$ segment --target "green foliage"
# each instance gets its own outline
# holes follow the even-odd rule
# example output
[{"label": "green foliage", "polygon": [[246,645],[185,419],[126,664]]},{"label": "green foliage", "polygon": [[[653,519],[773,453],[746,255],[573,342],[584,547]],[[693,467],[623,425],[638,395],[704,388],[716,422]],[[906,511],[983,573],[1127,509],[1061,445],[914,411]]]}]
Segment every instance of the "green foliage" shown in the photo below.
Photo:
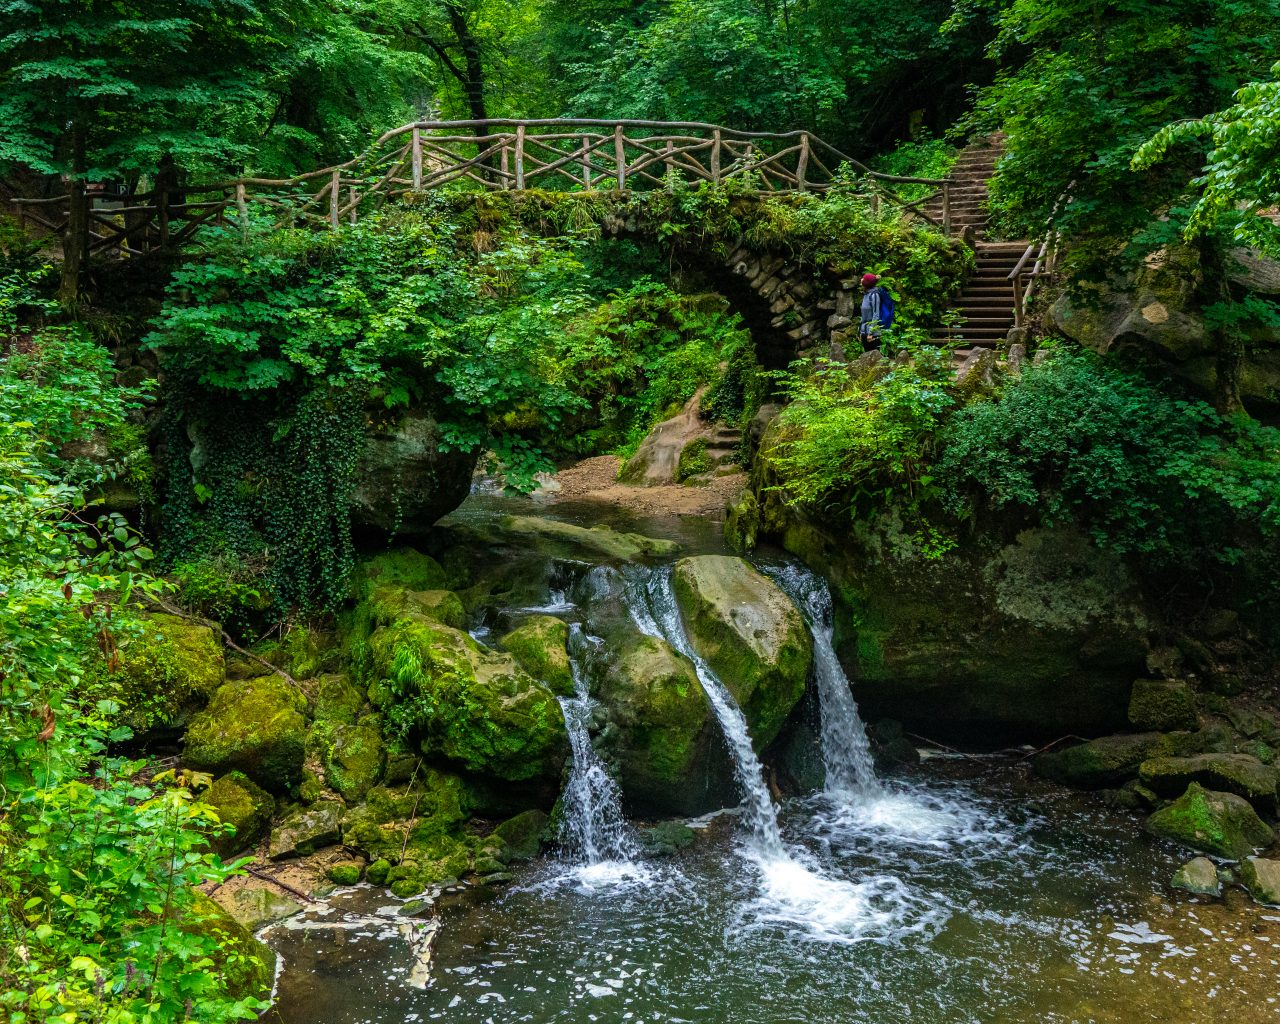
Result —
[{"label": "green foliage", "polygon": [[[948,174],[956,160],[957,152],[954,146],[942,139],[932,137],[926,132],[915,138],[901,143],[895,149],[872,162],[874,169],[883,173],[904,177],[943,178]],[[899,188],[897,194],[907,201],[916,201],[930,194],[933,187],[928,185],[907,185]]]},{"label": "green foliage", "polygon": [[1140,377],[1085,355],[1063,352],[1008,384],[997,401],[974,404],[957,414],[944,433],[945,450],[936,472],[947,483],[949,507],[964,514],[980,506],[997,511],[1017,509],[1045,523],[1076,521],[1102,546],[1136,554],[1151,566],[1234,560],[1241,544],[1280,536],[1280,432],[1245,419],[1222,419],[1206,404],[1170,397]]},{"label": "green foliage", "polygon": [[[1191,184],[1204,187],[1185,228],[1188,237],[1222,226],[1230,228],[1237,242],[1252,245],[1280,259],[1280,229],[1268,214],[1280,196],[1280,81],[1253,82],[1236,91],[1234,105],[1197,120],[1181,120],[1165,126],[1139,148],[1132,160],[1133,168],[1144,171],[1167,157],[1172,147],[1197,144],[1206,139],[1210,146],[1205,170]],[[1272,75],[1280,79],[1280,63],[1271,68]]]},{"label": "green foliage", "polygon": [[890,504],[903,507],[920,516],[922,505],[940,494],[931,466],[937,451],[937,432],[947,413],[957,402],[951,390],[949,357],[943,349],[923,348],[910,361],[866,367],[824,360],[799,365],[781,379],[783,389],[792,402],[781,413],[782,433],[767,458],[780,474],[778,488],[789,503],[811,507],[821,512],[859,518],[872,515]]},{"label": "green foliage", "polygon": [[675,476],[676,482],[683,483],[694,476],[708,472],[713,468],[707,453],[707,441],[705,437],[698,437],[686,444],[680,453]]}]

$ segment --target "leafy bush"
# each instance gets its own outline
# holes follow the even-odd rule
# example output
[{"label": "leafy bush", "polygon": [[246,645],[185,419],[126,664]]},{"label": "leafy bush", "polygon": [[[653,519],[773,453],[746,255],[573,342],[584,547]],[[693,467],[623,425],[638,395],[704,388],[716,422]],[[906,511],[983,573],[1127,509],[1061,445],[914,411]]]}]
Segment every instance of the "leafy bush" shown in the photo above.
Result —
[{"label": "leafy bush", "polygon": [[[883,173],[905,177],[942,178],[946,176],[955,162],[957,155],[955,147],[945,141],[922,133],[920,137],[900,143],[894,150],[873,162],[874,169]],[[907,201],[915,201],[929,195],[933,187],[926,185],[904,185],[897,187],[897,194]]]},{"label": "leafy bush", "polygon": [[1245,419],[1223,419],[1204,403],[1171,397],[1141,378],[1089,355],[1063,351],[1010,382],[996,401],[974,404],[959,413],[944,432],[944,453],[936,472],[947,482],[948,505],[963,515],[981,505],[994,510],[1019,508],[1047,523],[1075,520],[1087,528],[1098,544],[1141,556],[1157,565],[1194,564],[1208,558],[1228,561],[1236,557],[1241,529],[1274,537],[1280,534],[1280,432]]}]

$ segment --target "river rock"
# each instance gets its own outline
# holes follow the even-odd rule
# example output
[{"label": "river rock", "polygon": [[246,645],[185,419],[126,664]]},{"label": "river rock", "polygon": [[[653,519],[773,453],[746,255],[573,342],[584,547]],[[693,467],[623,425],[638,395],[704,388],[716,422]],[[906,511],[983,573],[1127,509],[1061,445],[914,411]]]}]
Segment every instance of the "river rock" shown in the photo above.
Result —
[{"label": "river rock", "polygon": [[120,667],[117,676],[119,687],[120,721],[134,731],[136,738],[144,738],[151,732],[180,731],[206,706],[225,681],[225,670],[221,638],[211,626],[174,615],[156,613],[143,616],[138,632],[122,631],[119,647]]},{"label": "river rock", "polygon": [[499,645],[514,656],[516,661],[528,674],[544,683],[555,693],[562,696],[571,696],[574,691],[574,682],[568,652],[569,627],[563,620],[546,614],[531,617],[499,640]]},{"label": "river rock", "polygon": [[268,852],[271,859],[276,860],[309,855],[320,849],[336,844],[340,840],[343,809],[341,803],[331,800],[321,800],[308,807],[297,807],[282,819],[272,831]]},{"label": "river rock", "polygon": [[696,832],[681,821],[669,820],[640,831],[639,838],[644,851],[651,856],[671,856],[692,845],[696,839]]},{"label": "river rock", "polygon": [[313,730],[317,737],[327,783],[347,801],[358,802],[383,777],[387,760],[385,747],[378,729],[363,724],[357,725],[318,723]]},{"label": "river rock", "polygon": [[1240,878],[1252,897],[1259,903],[1275,906],[1280,905],[1280,861],[1255,857],[1247,857],[1240,865]]},{"label": "river rock", "polygon": [[1081,789],[1098,789],[1116,785],[1136,776],[1142,763],[1154,755],[1167,753],[1166,739],[1157,733],[1140,733],[1101,737],[1075,746],[1057,748],[1039,755],[1033,763],[1037,773],[1054,781]]},{"label": "river rock", "polygon": [[275,979],[276,955],[268,946],[254,938],[252,933],[214,900],[198,891],[193,896],[189,911],[178,924],[183,932],[213,940],[210,956],[213,963],[205,969],[223,980],[227,997],[233,999],[268,999]]},{"label": "river rock", "polygon": [[217,890],[214,899],[228,914],[251,933],[255,933],[262,928],[293,916],[304,909],[302,903],[269,884],[249,884],[237,887],[229,891],[225,888]]},{"label": "river rock", "polygon": [[460,630],[412,617],[378,629],[371,638],[371,700],[386,712],[405,721],[422,752],[430,758],[444,758],[470,771],[502,780],[556,786],[568,751],[567,732],[560,707],[552,691],[522,670],[510,654],[491,651]]},{"label": "river rock", "polygon": [[532,809],[516,815],[499,825],[492,833],[492,837],[501,842],[507,861],[525,861],[534,859],[541,850],[543,835],[549,822],[548,816],[542,811]]},{"label": "river rock", "polygon": [[312,693],[312,703],[313,717],[318,721],[354,725],[365,702],[365,694],[348,675],[335,673],[321,676],[314,681]]},{"label": "river rock", "polygon": [[301,691],[278,676],[273,675],[225,684],[218,690],[208,708],[194,718],[187,732],[184,761],[192,767],[213,773],[240,771],[271,792],[281,792],[300,781],[304,754],[307,700]]},{"label": "river rock", "polygon": [[1260,810],[1266,812],[1274,811],[1276,804],[1277,774],[1275,769],[1246,754],[1225,754],[1208,753],[1189,757],[1158,757],[1142,762],[1140,776],[1143,782],[1161,796],[1172,797],[1181,792],[1192,782],[1243,797]]},{"label": "river rock", "polygon": [[615,770],[628,807],[641,814],[698,814],[720,807],[732,790],[732,771],[714,713],[692,663],[661,639],[632,632],[619,638],[611,663],[594,683],[595,695],[607,712],[609,724],[600,740],[604,755]]},{"label": "river rock", "polygon": [[1152,833],[1215,856],[1237,861],[1274,842],[1274,832],[1258,816],[1246,800],[1233,794],[1210,791],[1193,782],[1177,800],[1152,814],[1147,820],[1146,827]]},{"label": "river rock", "polygon": [[1205,857],[1197,857],[1182,865],[1175,873],[1171,881],[1173,887],[1198,895],[1218,896],[1222,889],[1216,866],[1212,861]]},{"label": "river rock", "polygon": [[602,524],[587,528],[556,520],[529,516],[510,516],[487,528],[507,540],[541,547],[547,555],[600,557],[614,561],[632,561],[675,555],[680,549],[678,542],[631,533],[623,533]]},{"label": "river rock", "polygon": [[1154,731],[1189,730],[1196,728],[1197,720],[1195,696],[1188,684],[1181,680],[1165,680],[1142,679],[1134,681],[1128,712],[1130,722],[1137,729]]},{"label": "river rock", "polygon": [[441,450],[441,433],[434,417],[422,410],[409,410],[387,424],[384,410],[373,418],[355,477],[356,484],[351,500],[353,525],[383,537],[411,537],[427,535],[436,521],[459,506],[468,495],[479,452]]},{"label": "river rock", "polygon": [[745,714],[756,751],[762,750],[776,738],[790,712],[802,695],[812,660],[812,641],[801,615],[789,598],[773,583],[738,557],[709,555],[683,559],[676,564],[673,575],[674,590],[692,647],[712,667]]},{"label": "river rock", "polygon": [[202,797],[202,802],[214,808],[223,825],[232,826],[233,831],[215,837],[209,842],[212,849],[224,858],[252,847],[264,833],[275,812],[275,801],[269,794],[241,772],[232,772],[218,778]]}]

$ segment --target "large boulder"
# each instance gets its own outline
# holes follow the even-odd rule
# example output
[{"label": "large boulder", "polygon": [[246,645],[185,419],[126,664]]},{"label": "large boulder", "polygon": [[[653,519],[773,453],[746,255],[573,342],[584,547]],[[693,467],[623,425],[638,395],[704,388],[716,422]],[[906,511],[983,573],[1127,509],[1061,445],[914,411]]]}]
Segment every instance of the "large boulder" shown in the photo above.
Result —
[{"label": "large boulder", "polygon": [[618,649],[595,685],[595,695],[607,712],[607,723],[600,742],[609,763],[616,769],[625,800],[631,809],[640,815],[700,814],[732,802],[732,769],[711,705],[691,662],[661,639],[634,633],[618,640]]},{"label": "large boulder", "polygon": [[812,659],[812,641],[801,615],[789,598],[773,583],[738,557],[706,555],[679,560],[673,571],[673,588],[693,648],[724,683],[746,716],[754,746],[760,751],[776,738],[790,712],[802,696]]},{"label": "large boulder", "polygon": [[1195,696],[1189,685],[1183,680],[1163,680],[1141,679],[1134,682],[1128,710],[1129,721],[1138,729],[1161,731],[1194,729],[1198,723]]},{"label": "large boulder", "polygon": [[1152,814],[1147,820],[1146,827],[1152,833],[1214,856],[1235,860],[1249,856],[1257,849],[1271,845],[1275,834],[1258,816],[1247,801],[1233,794],[1210,791],[1193,782],[1177,800]]},{"label": "large boulder", "polygon": [[1172,886],[1196,895],[1216,896],[1220,894],[1222,888],[1216,867],[1212,861],[1205,857],[1196,857],[1181,866],[1174,874],[1171,881]]},{"label": "large boulder", "polygon": [[1196,782],[1204,786],[1241,796],[1263,812],[1275,811],[1277,791],[1277,773],[1275,769],[1246,754],[1205,753],[1189,757],[1156,757],[1143,762],[1140,768],[1140,776],[1144,784],[1159,795],[1170,798],[1184,791],[1189,783]]},{"label": "large boulder", "polygon": [[156,613],[143,616],[136,630],[121,630],[119,644],[120,666],[116,676],[120,686],[121,721],[141,737],[153,732],[182,731],[196,713],[205,707],[225,681],[225,669],[221,638],[210,625],[175,615]]},{"label": "large boulder", "polygon": [[525,620],[519,627],[503,636],[499,642],[501,647],[513,655],[516,661],[528,674],[546,684],[554,693],[564,696],[573,695],[574,683],[568,649],[569,627],[562,619],[546,615],[536,615]]},{"label": "large boulder", "polygon": [[429,758],[445,759],[468,771],[511,782],[528,782],[544,786],[556,784],[568,752],[567,732],[560,706],[552,692],[521,669],[510,654],[490,651],[461,630],[413,617],[377,629],[371,639],[371,699],[386,712],[391,721],[402,724]]},{"label": "large boulder", "polygon": [[1166,740],[1157,732],[1108,736],[1071,746],[1064,746],[1041,754],[1034,761],[1035,770],[1046,778],[1081,789],[1097,789],[1116,785],[1137,776],[1140,766],[1151,757],[1170,752]]},{"label": "large boulder", "polygon": [[363,798],[369,790],[381,780],[386,769],[387,755],[381,734],[377,729],[365,724],[340,724],[318,723],[313,728],[309,746],[318,750],[328,785],[350,803]]},{"label": "large boulder", "polygon": [[1240,866],[1241,879],[1252,897],[1259,903],[1274,906],[1280,906],[1280,861],[1255,857],[1247,857]]},{"label": "large boulder", "polygon": [[305,748],[307,700],[301,691],[275,674],[226,684],[218,690],[208,708],[194,718],[187,732],[184,759],[191,767],[217,774],[239,770],[269,791],[280,793],[301,780]]},{"label": "large boulder", "polygon": [[410,410],[389,422],[373,421],[355,478],[357,483],[352,496],[352,521],[357,528],[365,528],[383,536],[410,537],[426,535],[436,521],[459,506],[468,495],[479,452],[441,450],[441,432],[435,418],[422,410]]},{"label": "large boulder", "polygon": [[341,837],[341,828],[344,810],[341,802],[330,800],[321,800],[308,807],[297,806],[278,823],[271,833],[268,855],[274,860],[310,855],[318,850],[336,844]]},{"label": "large boulder", "polygon": [[252,847],[264,833],[275,812],[275,801],[268,793],[241,772],[235,771],[222,776],[216,780],[202,797],[202,802],[214,808],[223,826],[230,826],[231,830],[212,839],[210,846],[224,858]]},{"label": "large boulder", "polygon": [[179,922],[180,929],[187,934],[213,940],[209,953],[214,964],[205,969],[225,979],[227,996],[233,999],[269,999],[275,978],[276,955],[269,947],[255,938],[250,930],[210,897],[198,892],[194,895],[189,911]]}]

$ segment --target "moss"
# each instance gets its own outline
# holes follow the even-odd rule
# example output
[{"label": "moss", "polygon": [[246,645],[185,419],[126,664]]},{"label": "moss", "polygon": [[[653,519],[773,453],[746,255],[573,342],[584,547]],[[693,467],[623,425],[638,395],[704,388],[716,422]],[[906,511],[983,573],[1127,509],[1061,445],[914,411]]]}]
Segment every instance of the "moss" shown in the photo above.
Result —
[{"label": "moss", "polygon": [[185,760],[191,767],[216,773],[239,770],[268,790],[278,792],[297,784],[301,780],[306,730],[306,697],[278,676],[265,677],[226,684],[218,690],[208,708],[193,720],[186,736]]},{"label": "moss", "polygon": [[365,695],[357,685],[346,674],[327,674],[319,677],[315,684],[312,696],[313,715],[316,720],[340,724],[355,724],[359,713],[365,702]]},{"label": "moss", "polygon": [[1144,730],[1187,730],[1196,728],[1197,720],[1195,694],[1184,681],[1141,679],[1134,682],[1128,710],[1129,720],[1136,728]]},{"label": "moss", "polygon": [[1243,797],[1264,812],[1273,812],[1276,806],[1277,772],[1246,754],[1203,753],[1188,757],[1155,757],[1142,763],[1140,773],[1143,783],[1161,796],[1170,797],[1182,792],[1188,783],[1194,782]]},{"label": "moss", "polygon": [[678,561],[673,576],[675,594],[693,645],[725,684],[745,714],[756,750],[761,750],[776,738],[789,713],[803,694],[812,657],[812,641],[799,612],[779,588],[740,559],[728,556],[699,556]]},{"label": "moss", "polygon": [[389,872],[391,868],[390,862],[384,858],[380,858],[369,865],[365,873],[365,878],[370,884],[381,885],[385,883]]},{"label": "moss", "polygon": [[389,585],[410,590],[429,590],[442,589],[448,587],[448,575],[437,561],[424,553],[408,548],[401,548],[386,552],[364,561],[358,568],[354,579],[357,599],[363,600],[374,585]]},{"label": "moss", "polygon": [[567,753],[567,739],[562,712],[552,692],[520,670],[511,656],[488,651],[462,631],[410,618],[376,630],[370,643],[374,680],[370,688],[370,698],[385,708],[392,720],[402,723],[427,756],[447,758],[472,771],[512,781],[557,778]]},{"label": "moss", "polygon": [[270,994],[274,981],[276,957],[273,951],[253,937],[249,931],[209,897],[196,893],[190,912],[181,922],[180,929],[190,934],[209,936],[216,940],[212,971],[225,978],[228,994],[235,999],[249,998],[266,999]]},{"label": "moss", "polygon": [[1221,857],[1238,860],[1251,854],[1256,848],[1268,846],[1274,841],[1274,833],[1256,814],[1246,800],[1234,795],[1209,791],[1193,781],[1179,799],[1152,814],[1147,820],[1146,827],[1155,835],[1170,839],[1197,850]]},{"label": "moss", "polygon": [[251,847],[264,833],[275,811],[275,801],[269,794],[241,772],[235,771],[219,777],[203,796],[202,801],[215,809],[221,822],[232,827],[232,831],[212,840],[210,846],[221,856],[226,857]]},{"label": "moss", "polygon": [[675,477],[677,483],[683,483],[695,476],[710,472],[713,468],[707,452],[708,443],[706,437],[697,437],[685,444],[679,455]]},{"label": "moss", "polygon": [[529,618],[521,626],[502,637],[499,642],[500,646],[511,654],[519,665],[534,678],[542,682],[558,695],[569,696],[574,693],[574,681],[567,647],[569,634],[568,624],[558,618],[540,615]]},{"label": "moss", "polygon": [[498,826],[490,837],[501,841],[507,861],[531,860],[536,857],[541,850],[542,838],[548,826],[549,818],[544,812],[537,810],[528,810],[509,819]]},{"label": "moss", "polygon": [[360,881],[363,865],[356,861],[345,861],[331,865],[326,872],[328,879],[336,884],[345,886],[354,885]]},{"label": "moss", "polygon": [[225,670],[221,640],[210,626],[169,614],[153,614],[142,617],[136,632],[121,630],[120,667],[114,677],[119,686],[120,721],[139,735],[159,726],[182,727],[207,704],[224,682]]},{"label": "moss", "polygon": [[726,542],[731,549],[740,553],[747,553],[755,549],[760,528],[760,509],[754,493],[748,489],[740,493],[728,507],[724,525],[724,534]]},{"label": "moss", "polygon": [[335,666],[338,653],[333,636],[323,631],[303,626],[294,626],[284,637],[281,647],[291,674],[297,679],[309,679]]},{"label": "moss", "polygon": [[1035,762],[1035,770],[1045,777],[1064,784],[1085,789],[1096,789],[1115,785],[1137,776],[1141,764],[1149,758],[1171,753],[1170,741],[1155,732],[1104,737],[1070,747],[1060,747],[1039,756]]},{"label": "moss", "polygon": [[359,801],[382,778],[386,765],[386,751],[380,735],[376,730],[363,725],[340,725],[332,726],[322,757],[326,779],[329,785],[349,802]]}]

